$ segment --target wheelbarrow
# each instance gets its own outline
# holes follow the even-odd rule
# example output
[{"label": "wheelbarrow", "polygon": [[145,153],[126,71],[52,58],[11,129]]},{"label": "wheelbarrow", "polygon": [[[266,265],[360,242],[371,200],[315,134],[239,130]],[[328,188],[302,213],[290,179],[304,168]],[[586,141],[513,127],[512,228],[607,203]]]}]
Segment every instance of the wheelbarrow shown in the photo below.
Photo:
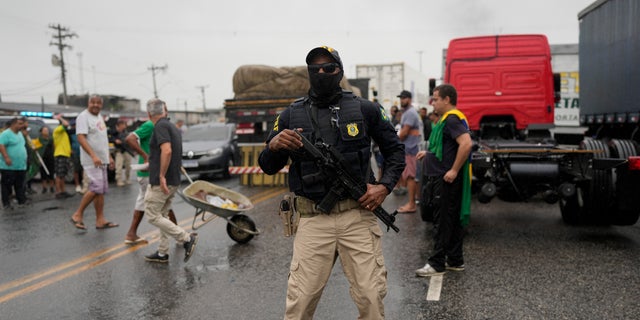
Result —
[{"label": "wheelbarrow", "polygon": [[[185,202],[196,208],[192,224],[192,229],[196,230],[211,221],[217,217],[221,217],[228,221],[226,230],[231,239],[241,244],[247,243],[256,235],[261,234],[252,219],[246,215],[241,213],[253,209],[253,205],[247,197],[241,194],[206,181],[199,180],[193,181],[182,167],[182,173],[186,176],[191,184],[182,190],[178,190],[177,193]],[[206,199],[201,196],[205,194],[230,200],[238,206],[236,207],[223,207],[209,203]]]}]

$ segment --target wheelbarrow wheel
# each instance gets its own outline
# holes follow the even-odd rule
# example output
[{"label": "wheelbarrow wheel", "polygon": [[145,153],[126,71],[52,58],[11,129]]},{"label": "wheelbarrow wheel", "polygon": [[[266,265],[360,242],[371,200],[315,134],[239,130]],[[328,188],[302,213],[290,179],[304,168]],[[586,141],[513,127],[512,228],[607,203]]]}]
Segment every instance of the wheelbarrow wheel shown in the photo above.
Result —
[{"label": "wheelbarrow wheel", "polygon": [[229,223],[227,225],[227,232],[231,239],[239,243],[240,244],[244,244],[250,241],[254,236],[253,234],[243,231],[242,229],[250,230],[255,232],[257,230],[254,222],[246,215],[238,214],[231,217],[231,221],[236,224],[239,228],[236,227]]}]

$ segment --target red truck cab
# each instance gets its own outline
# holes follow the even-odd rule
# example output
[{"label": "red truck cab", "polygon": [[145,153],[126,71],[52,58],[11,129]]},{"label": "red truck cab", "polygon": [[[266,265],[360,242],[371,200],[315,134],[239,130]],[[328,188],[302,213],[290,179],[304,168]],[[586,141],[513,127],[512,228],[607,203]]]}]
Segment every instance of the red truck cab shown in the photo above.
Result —
[{"label": "red truck cab", "polygon": [[457,107],[467,116],[471,131],[481,131],[486,126],[502,126],[506,124],[521,132],[525,130],[547,130],[553,127],[555,99],[559,99],[559,77],[554,86],[554,76],[552,72],[550,48],[545,35],[495,35],[454,39],[450,41],[446,56],[444,82],[455,86],[458,93]]}]

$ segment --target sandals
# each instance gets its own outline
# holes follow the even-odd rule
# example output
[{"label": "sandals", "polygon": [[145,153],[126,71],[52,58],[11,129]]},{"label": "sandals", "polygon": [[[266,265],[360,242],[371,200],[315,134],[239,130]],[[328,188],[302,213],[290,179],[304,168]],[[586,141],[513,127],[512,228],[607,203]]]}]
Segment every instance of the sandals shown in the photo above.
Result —
[{"label": "sandals", "polygon": [[119,224],[110,222],[107,222],[101,226],[96,226],[96,229],[100,229],[99,230],[103,229],[114,228],[119,226]]},{"label": "sandals", "polygon": [[83,230],[86,230],[86,227],[82,221],[76,221],[72,218],[70,218],[71,223],[73,224],[75,228]]}]

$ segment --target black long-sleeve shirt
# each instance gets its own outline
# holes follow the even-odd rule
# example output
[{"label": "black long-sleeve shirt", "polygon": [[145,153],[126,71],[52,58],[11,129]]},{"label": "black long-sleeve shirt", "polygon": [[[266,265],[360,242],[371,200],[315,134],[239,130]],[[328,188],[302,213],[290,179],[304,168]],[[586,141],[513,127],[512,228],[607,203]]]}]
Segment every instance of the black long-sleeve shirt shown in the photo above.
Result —
[{"label": "black long-sleeve shirt", "polygon": [[[367,128],[367,134],[377,143],[384,158],[384,167],[382,176],[378,182],[386,187],[388,192],[391,192],[399,179],[405,166],[404,155],[404,145],[400,142],[396,133],[389,120],[378,105],[366,100],[360,99],[361,104],[361,108]],[[289,124],[289,118],[290,108],[287,108],[278,116],[270,133],[266,142],[267,146],[261,153],[259,159],[259,164],[263,171],[268,174],[275,174],[287,164],[289,157],[289,152],[285,151],[273,152],[269,150],[268,145],[271,139],[284,129],[292,129]]]}]

